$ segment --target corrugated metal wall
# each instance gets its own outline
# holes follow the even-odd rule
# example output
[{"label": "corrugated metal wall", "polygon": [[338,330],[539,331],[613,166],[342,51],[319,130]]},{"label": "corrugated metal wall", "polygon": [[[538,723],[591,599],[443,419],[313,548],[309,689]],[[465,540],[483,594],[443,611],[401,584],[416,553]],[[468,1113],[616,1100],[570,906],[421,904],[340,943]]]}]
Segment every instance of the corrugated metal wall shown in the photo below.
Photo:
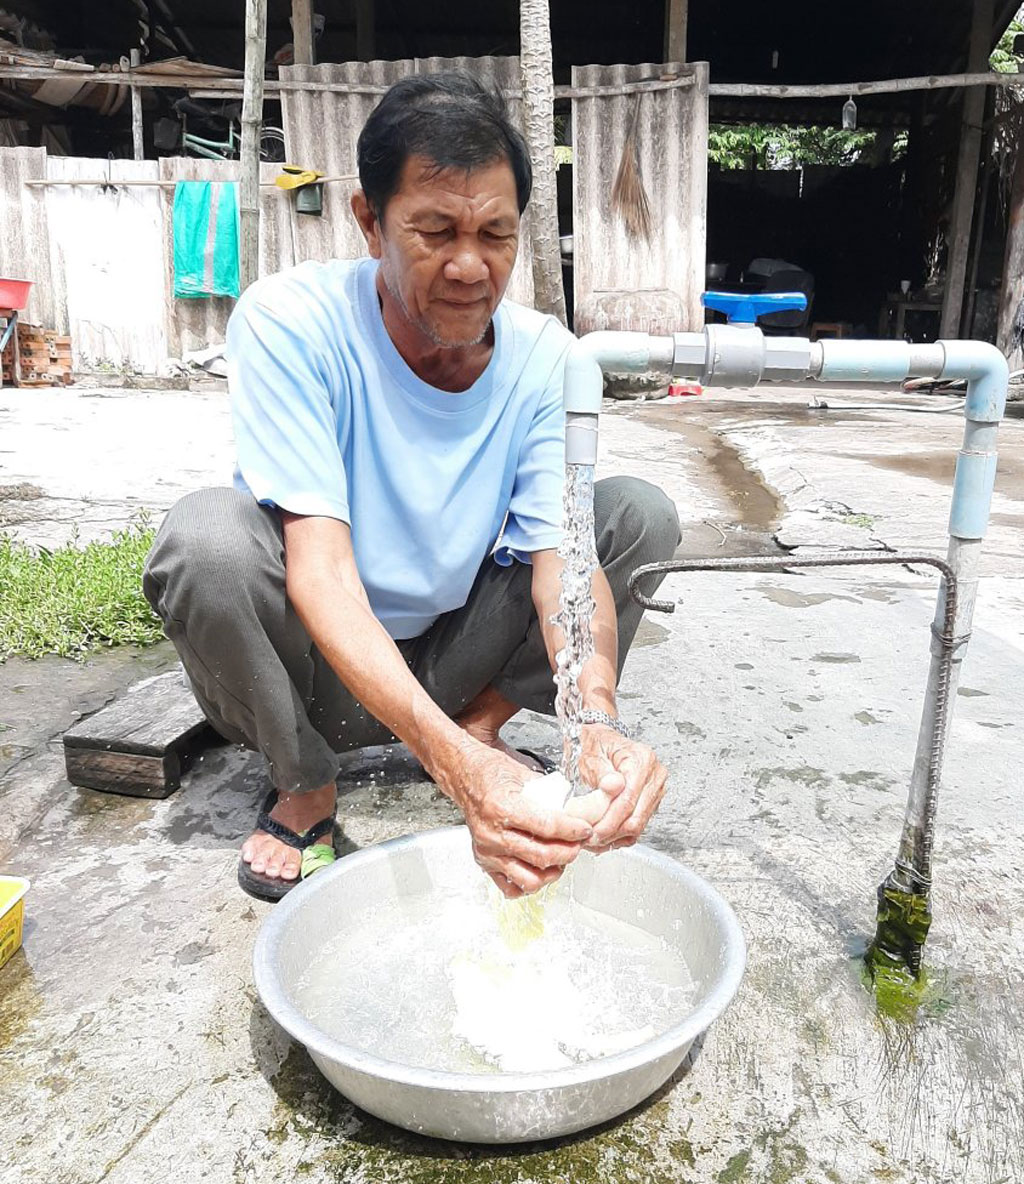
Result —
[{"label": "corrugated metal wall", "polygon": [[[223,340],[233,301],[226,298],[183,300],[173,298],[172,188],[168,187],[30,187],[24,181],[110,178],[117,181],[238,180],[238,163],[176,157],[140,162],[47,156],[43,148],[1,147],[0,152],[0,275],[35,281],[25,319],[72,334],[76,367],[89,369],[99,362],[156,374],[167,359]],[[326,184],[322,218],[295,214],[291,196],[268,184],[261,190],[260,275],[277,271],[307,259],[358,258],[365,254],[364,241],[348,205],[355,180]],[[380,95],[286,91],[283,100],[288,159],[334,176],[355,175],[355,139]],[[385,87],[409,74],[448,69],[466,70],[510,97],[520,90],[518,58],[435,58],[401,62],[351,63],[282,69],[282,78],[358,83]],[[511,299],[533,304],[529,216],[523,219],[519,258],[507,291]],[[512,119],[522,127],[521,100],[508,97]],[[263,165],[261,181],[271,183],[279,166]]]},{"label": "corrugated metal wall", "polygon": [[[156,373],[167,357],[165,322],[165,278],[162,247],[164,201],[158,185],[103,189],[92,186],[57,186],[37,191],[45,194],[49,233],[50,284],[62,331],[71,333],[78,367],[89,370],[106,363],[119,368],[127,364],[147,373]],[[102,161],[73,157],[51,157],[47,162],[46,179],[61,180],[109,178],[113,184],[124,180],[157,182],[159,175],[158,161]]]},{"label": "corrugated metal wall", "polygon": [[704,320],[699,297],[704,288],[707,188],[708,64],[651,64],[573,67],[573,87],[609,86],[655,79],[668,73],[693,74],[693,85],[641,94],[638,123],[639,170],[649,199],[653,230],[650,243],[630,239],[620,216],[612,210],[611,193],[636,103],[634,94],[574,99],[572,103],[574,154],[574,284],[577,333],[597,328],[643,329],[655,333],[700,329]]},{"label": "corrugated metal wall", "polygon": [[[161,189],[163,207],[161,256],[164,262],[165,321],[169,356],[181,358],[183,354],[224,340],[227,322],[234,305],[232,298],[178,299],[173,298],[173,189]],[[311,219],[295,214],[291,195],[270,185],[280,170],[278,165],[264,164],[261,168],[260,206],[261,210],[259,275],[266,275],[285,269],[299,261],[295,255],[295,223]],[[189,180],[236,181],[240,178],[238,163],[165,156],[159,162],[161,179],[167,181]]]},{"label": "corrugated metal wall", "polygon": [[[323,91],[283,91],[282,96],[283,119],[288,161],[334,176],[356,175],[356,142],[363,125],[380,98],[380,93],[353,94]],[[280,68],[281,81],[306,81],[384,87],[412,74],[458,69],[471,74],[487,86],[505,92],[512,121],[523,130],[522,99],[510,97],[521,90],[518,57],[467,58],[466,57],[342,63]],[[360,257],[366,253],[363,238],[349,208],[349,198],[356,181],[331,184],[326,188],[323,219],[305,219],[296,224],[296,260]],[[533,305],[532,252],[528,211],[522,222],[519,256],[507,292],[510,299]]]},{"label": "corrugated metal wall", "polygon": [[27,321],[52,325],[57,323],[53,289],[48,277],[49,236],[45,188],[26,186],[25,181],[46,179],[47,154],[44,148],[8,147],[0,149],[0,274],[6,278],[29,279],[35,281],[26,311],[22,315]]},{"label": "corrugated metal wall", "polygon": [[[182,300],[173,298],[173,188],[158,183],[192,179],[221,181],[238,180],[238,163],[175,157],[143,162],[48,156],[43,148],[0,148],[0,275],[34,280],[25,320],[72,334],[76,368],[87,370],[106,365],[157,374],[169,358],[222,341],[234,301],[224,298]],[[306,218],[295,214],[291,196],[271,185],[279,166],[262,165],[260,275],[291,267],[296,261],[295,226]],[[108,180],[114,186],[109,191],[97,186],[26,186],[25,180]],[[117,186],[125,180],[153,182],[152,186]]]}]

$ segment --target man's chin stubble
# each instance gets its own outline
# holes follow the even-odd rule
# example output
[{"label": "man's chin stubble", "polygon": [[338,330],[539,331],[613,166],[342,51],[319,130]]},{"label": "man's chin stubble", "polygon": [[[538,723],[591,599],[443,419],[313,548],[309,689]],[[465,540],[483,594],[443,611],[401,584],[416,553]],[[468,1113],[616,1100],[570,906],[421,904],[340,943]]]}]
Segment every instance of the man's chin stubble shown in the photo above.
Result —
[{"label": "man's chin stubble", "polygon": [[473,347],[482,343],[487,335],[489,327],[489,321],[477,336],[471,339],[454,339],[443,336],[440,332],[425,324],[421,324],[419,327],[436,347],[450,349],[461,349]]}]

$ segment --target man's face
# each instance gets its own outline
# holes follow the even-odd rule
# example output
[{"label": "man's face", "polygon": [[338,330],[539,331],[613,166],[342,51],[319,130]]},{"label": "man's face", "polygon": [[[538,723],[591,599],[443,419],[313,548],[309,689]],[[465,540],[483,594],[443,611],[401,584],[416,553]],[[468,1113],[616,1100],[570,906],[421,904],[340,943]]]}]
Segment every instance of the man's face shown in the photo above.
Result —
[{"label": "man's face", "polygon": [[466,173],[455,169],[434,174],[431,162],[415,155],[406,162],[398,189],[386,206],[382,223],[374,220],[371,227],[364,226],[371,255],[381,261],[381,277],[408,321],[436,346],[457,348],[475,345],[483,339],[512,272],[518,246],[519,218],[515,180],[510,164],[503,159]]}]

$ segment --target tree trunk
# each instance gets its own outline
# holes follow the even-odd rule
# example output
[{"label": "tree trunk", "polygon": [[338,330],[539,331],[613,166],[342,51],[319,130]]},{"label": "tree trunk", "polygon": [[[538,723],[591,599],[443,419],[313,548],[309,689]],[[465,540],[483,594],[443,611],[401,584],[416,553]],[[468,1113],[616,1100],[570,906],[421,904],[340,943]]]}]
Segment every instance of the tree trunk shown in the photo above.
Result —
[{"label": "tree trunk", "polygon": [[566,321],[559,243],[554,143],[552,58],[548,0],[521,0],[521,65],[526,137],[530,152],[533,171],[532,215],[533,269],[536,308]]},{"label": "tree trunk", "polygon": [[241,124],[240,165],[240,286],[243,291],[258,277],[259,237],[259,144],[262,124],[267,14],[267,0],[247,0],[245,19],[245,54]]}]

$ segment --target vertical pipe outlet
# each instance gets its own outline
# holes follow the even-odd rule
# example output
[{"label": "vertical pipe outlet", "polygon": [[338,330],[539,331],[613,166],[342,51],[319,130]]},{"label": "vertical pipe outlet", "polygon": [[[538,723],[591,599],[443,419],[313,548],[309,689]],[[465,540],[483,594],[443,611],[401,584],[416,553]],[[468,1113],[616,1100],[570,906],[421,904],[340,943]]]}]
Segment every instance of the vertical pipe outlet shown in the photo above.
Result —
[{"label": "vertical pipe outlet", "polygon": [[634,332],[598,331],[577,339],[569,349],[564,372],[563,398],[566,415],[566,464],[595,465],[597,458],[598,422],[603,391],[603,374],[605,370],[622,373],[643,373],[653,370],[666,372],[671,369],[674,349],[672,339]]}]

